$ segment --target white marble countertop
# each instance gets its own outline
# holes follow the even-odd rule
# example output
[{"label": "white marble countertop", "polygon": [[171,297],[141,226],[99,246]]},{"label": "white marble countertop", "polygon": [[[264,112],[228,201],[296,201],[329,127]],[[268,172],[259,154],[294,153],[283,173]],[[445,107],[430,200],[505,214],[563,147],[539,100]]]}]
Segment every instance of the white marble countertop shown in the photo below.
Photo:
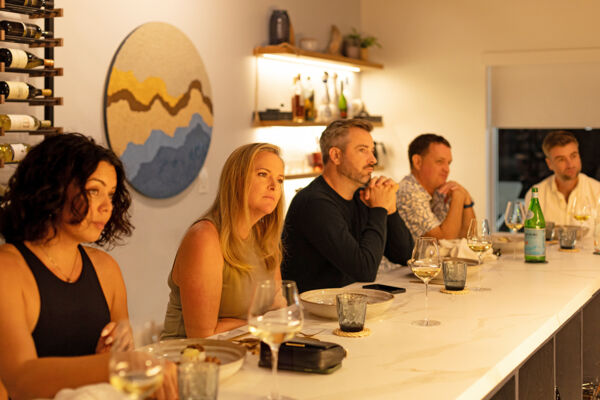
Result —
[{"label": "white marble countertop", "polygon": [[[548,248],[546,264],[526,264],[521,257],[513,261],[511,252],[501,260],[484,263],[481,270],[481,285],[492,290],[461,295],[441,294],[439,285],[429,285],[429,318],[441,321],[441,325],[427,328],[411,325],[412,321],[424,318],[424,284],[411,282],[415,279],[406,267],[380,272],[377,281],[407,288],[407,293],[395,295],[394,303],[385,314],[376,319],[366,320],[372,335],[362,338],[344,338],[333,335],[332,330],[337,327],[337,321],[306,315],[305,328],[326,328],[316,338],[341,344],[348,352],[341,369],[329,375],[279,371],[279,383],[282,394],[299,399],[481,399],[492,390],[544,342],[600,289],[600,256],[592,255],[592,242],[585,242],[585,250],[575,253],[558,252],[556,244]],[[271,382],[271,370],[257,367],[258,356],[249,354],[241,371],[221,383],[219,399],[246,399],[259,398],[269,393]],[[476,274],[470,274],[468,284],[476,284]]]}]

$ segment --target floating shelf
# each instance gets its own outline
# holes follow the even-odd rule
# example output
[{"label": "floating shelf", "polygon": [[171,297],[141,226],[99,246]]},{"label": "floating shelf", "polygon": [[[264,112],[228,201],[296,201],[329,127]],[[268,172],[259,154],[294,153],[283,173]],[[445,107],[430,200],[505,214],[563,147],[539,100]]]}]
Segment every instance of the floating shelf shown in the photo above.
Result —
[{"label": "floating shelf", "polygon": [[254,48],[254,56],[276,56],[290,62],[305,63],[326,63],[333,64],[348,68],[367,69],[383,69],[383,64],[336,55],[304,50],[286,43],[277,45],[273,45],[258,47]]},{"label": "floating shelf", "polygon": [[42,77],[59,76],[63,76],[63,68],[36,68],[32,69],[16,68],[5,67],[4,63],[0,63],[0,73],[6,72],[7,73],[14,73],[27,74],[32,77]]},{"label": "floating shelf", "polygon": [[[294,122],[290,120],[269,120],[265,121],[257,120],[253,120],[253,127],[291,127],[314,126],[326,126],[329,124],[325,122]],[[383,127],[383,122],[371,122],[374,127]]]},{"label": "floating shelf", "polygon": [[[288,174],[283,177],[286,179],[299,179],[315,177],[321,175],[322,171],[305,171],[307,172],[298,173]],[[375,164],[374,171],[380,171],[384,169],[383,167],[376,165]]]}]

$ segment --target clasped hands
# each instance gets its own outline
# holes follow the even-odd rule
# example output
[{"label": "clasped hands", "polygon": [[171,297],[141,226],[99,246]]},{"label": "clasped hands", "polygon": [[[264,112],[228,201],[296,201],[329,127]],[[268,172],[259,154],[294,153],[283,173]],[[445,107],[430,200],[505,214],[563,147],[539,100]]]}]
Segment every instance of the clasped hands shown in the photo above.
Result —
[{"label": "clasped hands", "polygon": [[441,185],[438,189],[437,187],[437,192],[445,196],[445,202],[451,201],[454,199],[461,201],[463,205],[471,204],[472,200],[470,195],[468,191],[464,187],[458,183],[454,181],[449,181]]},{"label": "clasped hands", "polygon": [[377,207],[381,207],[387,210],[388,215],[397,211],[396,202],[396,193],[398,190],[398,184],[393,180],[384,176],[372,178],[369,182],[360,192],[360,197],[364,204],[371,208]]}]

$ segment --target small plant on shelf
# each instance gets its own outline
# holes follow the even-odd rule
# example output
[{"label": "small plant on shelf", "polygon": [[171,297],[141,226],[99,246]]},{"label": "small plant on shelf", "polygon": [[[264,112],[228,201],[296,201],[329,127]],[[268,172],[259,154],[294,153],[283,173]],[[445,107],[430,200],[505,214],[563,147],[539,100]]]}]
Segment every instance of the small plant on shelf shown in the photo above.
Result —
[{"label": "small plant on shelf", "polygon": [[368,48],[373,46],[382,47],[377,38],[373,36],[364,36],[354,28],[352,28],[352,32],[344,37],[344,54],[348,57],[355,58],[359,58],[364,60],[368,60]]}]

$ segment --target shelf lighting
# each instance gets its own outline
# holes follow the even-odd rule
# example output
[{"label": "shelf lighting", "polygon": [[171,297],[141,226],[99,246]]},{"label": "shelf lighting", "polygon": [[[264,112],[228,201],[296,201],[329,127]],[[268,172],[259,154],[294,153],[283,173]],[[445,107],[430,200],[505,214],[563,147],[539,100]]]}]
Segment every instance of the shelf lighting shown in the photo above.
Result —
[{"label": "shelf lighting", "polygon": [[273,60],[286,62],[298,64],[302,64],[321,68],[354,72],[360,72],[360,68],[358,67],[346,65],[339,63],[322,61],[310,59],[295,55],[275,54],[262,54],[262,57]]}]

